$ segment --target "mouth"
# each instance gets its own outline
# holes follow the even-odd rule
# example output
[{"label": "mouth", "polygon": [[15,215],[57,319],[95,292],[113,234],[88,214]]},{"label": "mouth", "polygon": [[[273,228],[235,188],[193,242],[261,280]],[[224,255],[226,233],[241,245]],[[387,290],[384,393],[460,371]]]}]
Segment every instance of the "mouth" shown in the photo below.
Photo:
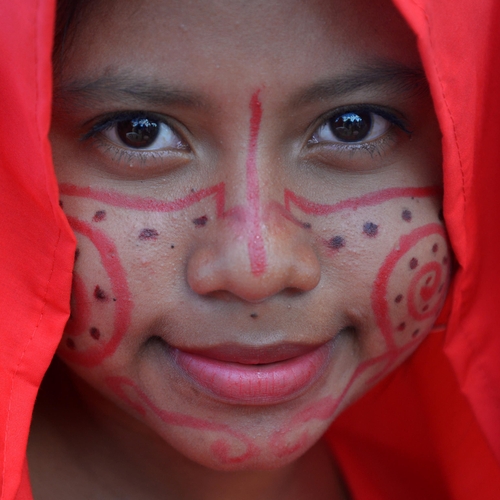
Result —
[{"label": "mouth", "polygon": [[183,374],[197,386],[217,399],[234,404],[257,405],[268,405],[281,403],[299,396],[319,378],[328,364],[333,347],[333,340],[320,345],[308,346],[293,344],[284,344],[275,346],[254,348],[244,346],[226,345],[199,351],[192,350],[188,351],[172,347],[173,359]]}]

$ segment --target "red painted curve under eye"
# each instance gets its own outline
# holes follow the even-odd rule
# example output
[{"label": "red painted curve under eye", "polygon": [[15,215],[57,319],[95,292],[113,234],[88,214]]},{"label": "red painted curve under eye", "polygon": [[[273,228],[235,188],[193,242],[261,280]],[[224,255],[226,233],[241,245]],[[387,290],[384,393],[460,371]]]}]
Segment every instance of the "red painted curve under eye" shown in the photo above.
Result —
[{"label": "red painted curve under eye", "polygon": [[[59,346],[59,353],[65,360],[89,367],[98,365],[105,358],[113,354],[117,348],[130,325],[131,313],[133,305],[128,285],[125,271],[119,259],[117,250],[114,244],[102,231],[95,229],[87,223],[73,217],[67,217],[70,225],[74,231],[88,238],[94,245],[99,253],[102,264],[111,281],[112,293],[117,299],[113,304],[115,309],[114,314],[113,329],[110,336],[99,338],[93,346],[83,350],[76,350],[64,345]],[[80,326],[81,328],[83,324],[72,325],[78,327],[73,333],[70,329],[66,334],[67,338],[77,337],[81,335]],[[77,300],[84,302],[85,300],[80,291]]]},{"label": "red painted curve under eye", "polygon": [[371,192],[361,196],[347,199],[333,204],[320,204],[298,195],[292,191],[287,189],[284,190],[284,207],[289,212],[292,204],[298,207],[303,213],[307,214],[324,216],[346,210],[355,210],[362,207],[375,206],[396,198],[414,197],[415,198],[430,197],[434,196],[438,197],[442,196],[443,189],[438,186],[429,186],[425,187],[414,187],[388,188]]}]

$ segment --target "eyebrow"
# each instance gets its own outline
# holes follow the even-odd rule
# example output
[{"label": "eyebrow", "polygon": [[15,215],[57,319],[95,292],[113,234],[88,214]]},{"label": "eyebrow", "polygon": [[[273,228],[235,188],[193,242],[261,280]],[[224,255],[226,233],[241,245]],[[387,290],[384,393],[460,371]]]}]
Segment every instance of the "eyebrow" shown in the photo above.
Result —
[{"label": "eyebrow", "polygon": [[206,102],[201,95],[190,91],[180,90],[168,84],[140,80],[128,74],[115,74],[103,76],[92,80],[74,80],[54,86],[54,103],[70,104],[77,107],[87,108],[105,103],[125,102],[128,106],[134,104],[147,107],[181,105],[186,107],[207,108]]},{"label": "eyebrow", "polygon": [[295,94],[291,100],[292,105],[297,106],[308,104],[337,97],[342,97],[363,90],[378,90],[390,93],[417,93],[426,90],[428,86],[425,74],[421,67],[413,67],[390,61],[392,62],[380,62],[356,67],[348,73],[337,77],[323,80]]},{"label": "eyebrow", "polygon": [[[179,105],[184,107],[209,108],[207,101],[201,94],[186,90],[181,90],[169,84],[145,81],[127,73],[110,74],[94,79],[71,80],[55,86],[54,91],[54,103],[69,104],[76,107],[87,108],[105,103],[123,103],[145,107],[151,107]],[[341,97],[363,90],[377,90],[392,93],[407,93],[420,92],[428,88],[424,70],[420,67],[413,67],[390,61],[383,61],[371,64],[359,65],[346,74],[323,80],[301,90],[291,97],[290,102],[292,107],[305,105],[320,101]]]}]

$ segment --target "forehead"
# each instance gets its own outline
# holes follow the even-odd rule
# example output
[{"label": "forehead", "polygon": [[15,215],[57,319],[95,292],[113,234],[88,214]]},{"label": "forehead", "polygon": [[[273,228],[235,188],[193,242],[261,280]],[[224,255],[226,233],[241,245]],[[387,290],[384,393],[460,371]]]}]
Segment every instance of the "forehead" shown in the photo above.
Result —
[{"label": "forehead", "polygon": [[74,28],[74,38],[66,53],[63,78],[83,73],[90,78],[119,71],[160,80],[182,80],[185,84],[209,89],[216,85],[220,88],[245,78],[249,86],[280,84],[284,90],[288,84],[306,84],[313,74],[317,80],[335,73],[340,74],[357,65],[364,65],[386,60],[416,67],[419,63],[414,36],[389,0],[267,0],[263,1],[215,0],[93,0],[84,9],[82,17]]}]

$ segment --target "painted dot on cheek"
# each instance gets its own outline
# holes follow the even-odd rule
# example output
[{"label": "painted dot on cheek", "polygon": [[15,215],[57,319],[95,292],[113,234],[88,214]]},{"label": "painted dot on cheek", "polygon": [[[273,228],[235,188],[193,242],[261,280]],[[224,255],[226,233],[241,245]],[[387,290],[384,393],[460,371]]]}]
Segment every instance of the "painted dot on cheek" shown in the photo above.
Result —
[{"label": "painted dot on cheek", "polygon": [[93,294],[96,299],[100,301],[106,301],[108,298],[105,292],[97,285],[94,290],[94,292]]},{"label": "painted dot on cheek", "polygon": [[407,327],[406,326],[405,322],[403,322],[399,324],[397,328],[400,331],[405,331],[403,330]]},{"label": "painted dot on cheek", "polygon": [[395,299],[395,303],[400,303],[402,301],[403,297],[403,295],[402,294],[398,294]]},{"label": "painted dot on cheek", "polygon": [[366,222],[363,226],[363,231],[367,236],[371,237],[375,237],[378,233],[378,225],[372,222]]},{"label": "painted dot on cheek", "polygon": [[437,253],[437,252],[439,248],[437,243],[435,243],[432,247],[432,251],[433,253]]},{"label": "painted dot on cheek", "polygon": [[200,217],[198,218],[192,220],[194,221],[192,221],[196,227],[202,227],[206,225],[208,221],[208,219],[206,215]]},{"label": "painted dot on cheek", "polygon": [[302,223],[302,227],[305,229],[311,229],[312,226],[311,223],[307,222],[303,222],[305,223]]},{"label": "painted dot on cheek", "polygon": [[99,210],[95,212],[95,213],[92,220],[95,222],[99,222],[106,219],[106,211],[102,210]]},{"label": "painted dot on cheek", "polygon": [[68,348],[73,349],[75,349],[75,343],[73,339],[69,338],[66,339],[66,344]]},{"label": "painted dot on cheek", "polygon": [[254,319],[258,317],[258,314],[256,313],[252,313],[251,312],[250,317],[254,318]]},{"label": "painted dot on cheek", "polygon": [[91,336],[96,340],[97,340],[100,338],[101,334],[98,328],[94,327],[91,327],[89,331]]},{"label": "painted dot on cheek", "polygon": [[405,208],[402,212],[401,216],[403,220],[407,222],[411,222],[412,218],[412,214],[410,210],[406,209]]},{"label": "painted dot on cheek", "polygon": [[144,240],[155,240],[158,238],[159,234],[155,229],[146,228],[144,229],[143,229],[139,235],[139,239]]},{"label": "painted dot on cheek", "polygon": [[334,237],[328,241],[328,246],[333,249],[339,249],[345,246],[345,239],[341,236],[336,236]]},{"label": "painted dot on cheek", "polygon": [[412,337],[415,337],[419,334],[420,330],[418,329],[417,329],[412,333]]},{"label": "painted dot on cheek", "polygon": [[418,265],[418,260],[416,258],[412,258],[410,261],[409,266],[412,270],[416,269]]}]

